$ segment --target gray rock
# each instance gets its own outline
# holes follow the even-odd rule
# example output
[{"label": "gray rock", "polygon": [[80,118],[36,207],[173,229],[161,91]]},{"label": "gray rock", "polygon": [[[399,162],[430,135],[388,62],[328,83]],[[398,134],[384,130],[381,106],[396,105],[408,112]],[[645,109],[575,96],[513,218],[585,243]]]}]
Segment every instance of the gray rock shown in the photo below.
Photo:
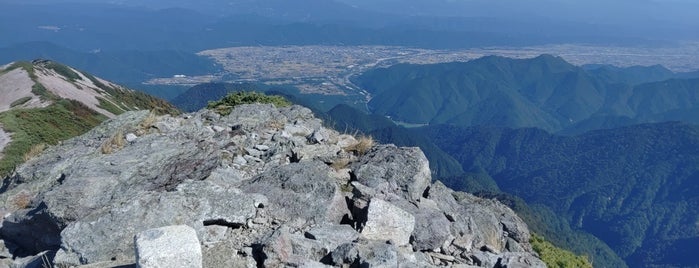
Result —
[{"label": "gray rock", "polygon": [[359,258],[360,256],[360,265],[367,267],[397,267],[399,262],[398,256],[397,249],[395,245],[383,243],[377,243],[375,242],[361,248]]},{"label": "gray rock", "polygon": [[234,248],[227,243],[219,243],[215,244],[202,246],[203,264],[204,268],[216,268],[220,267],[233,268],[239,268],[258,267],[253,256],[253,252],[252,248],[247,248],[239,250]]},{"label": "gray rock", "polygon": [[342,134],[343,135],[339,135],[338,138],[337,145],[341,147],[342,148],[346,148],[357,143],[357,140],[352,135]]},{"label": "gray rock", "polygon": [[422,251],[438,249],[452,236],[450,230],[451,224],[441,211],[435,210],[422,209],[412,213],[415,217],[415,227],[413,233],[413,242],[412,242],[414,249]]},{"label": "gray rock", "polygon": [[335,250],[338,246],[342,244],[349,243],[355,240],[359,237],[359,233],[350,226],[348,225],[327,224],[323,224],[312,228],[305,233],[305,237],[318,241],[328,252]]},{"label": "gray rock", "polygon": [[288,226],[283,226],[277,229],[271,237],[265,241],[266,246],[264,249],[265,256],[264,265],[268,267],[278,267],[284,265],[300,266],[311,261],[319,261],[329,252],[323,248],[321,244],[317,241],[309,239],[297,234],[291,234]]},{"label": "gray rock", "polygon": [[336,158],[341,150],[340,146],[334,145],[308,145],[306,146],[299,147],[292,149],[293,152],[300,161],[305,161],[318,160],[324,162],[331,162]]},{"label": "gray rock", "polygon": [[245,148],[245,152],[246,151],[248,155],[255,157],[259,157],[262,156],[263,152],[254,148]]},{"label": "gray rock", "polygon": [[349,243],[340,245],[336,250],[331,253],[332,262],[337,266],[344,265],[357,264],[361,267],[398,267],[399,263],[399,259],[398,248],[394,245],[383,242],[375,241],[359,241],[356,243]]},{"label": "gray rock", "polygon": [[337,142],[337,136],[334,131],[329,130],[325,128],[317,128],[308,138],[309,143],[314,144],[324,143],[328,142],[330,143]]},{"label": "gray rock", "polygon": [[[257,206],[268,202],[264,196],[253,194],[243,194],[234,189],[224,189],[207,182],[192,182],[179,187],[176,192],[160,193],[146,193],[131,200],[113,207],[109,210],[99,215],[95,215],[79,221],[72,222],[61,232],[62,242],[62,251],[65,255],[78,254],[82,263],[88,263],[113,259],[120,260],[133,259],[133,235],[147,229],[183,223],[197,228],[197,232],[202,239],[207,231],[203,225],[217,225],[236,228],[243,226],[256,215]],[[102,239],[105,233],[110,233],[110,239]],[[124,222],[131,222],[127,225],[123,225]],[[80,263],[67,263],[75,265]]]},{"label": "gray rock", "polygon": [[293,163],[266,172],[245,183],[241,188],[247,192],[264,194],[269,198],[271,209],[276,211],[275,215],[278,219],[287,220],[297,218],[305,219],[318,223],[326,222],[332,218],[331,202],[339,190],[334,180],[330,175],[330,169],[325,163],[314,161]]},{"label": "gray rock", "polygon": [[178,225],[146,230],[141,232],[135,236],[135,243],[137,267],[146,268],[188,267],[197,268],[202,268],[202,258],[201,247],[197,237],[196,231],[190,227],[185,225]]},{"label": "gray rock", "polygon": [[320,262],[312,261],[308,261],[299,266],[301,268],[330,268],[334,266],[327,265]]},{"label": "gray rock", "polygon": [[216,132],[221,132],[225,130],[226,130],[226,128],[216,125],[215,125],[211,128]]},{"label": "gray rock", "polygon": [[236,156],[233,161],[233,163],[241,166],[247,164],[247,160],[242,156]]},{"label": "gray rock", "polygon": [[346,243],[340,245],[334,250],[332,251],[331,256],[332,260],[335,265],[348,264],[346,265],[352,264],[358,261],[359,257],[359,251],[354,243]]},{"label": "gray rock", "polygon": [[414,216],[403,210],[387,202],[380,199],[375,198],[370,201],[368,209],[367,221],[361,233],[366,239],[375,240],[390,241],[394,244],[400,246],[408,244],[415,225],[415,220]]},{"label": "gray rock", "polygon": [[474,264],[479,267],[500,267],[495,265],[500,261],[500,260],[499,256],[495,254],[488,252],[479,251],[475,251],[470,254],[470,257]]},{"label": "gray rock", "polygon": [[132,262],[120,261],[107,261],[103,262],[99,262],[85,265],[76,266],[73,268],[136,268],[136,264],[131,261]]},{"label": "gray rock", "polygon": [[[192,227],[202,248],[203,266],[208,267],[302,266],[307,267],[362,265],[382,267],[432,267],[438,265],[478,264],[483,266],[537,264],[538,259],[528,243],[529,232],[525,224],[508,208],[497,202],[450,190],[438,182],[431,185],[427,160],[418,148],[400,148],[389,145],[376,146],[360,157],[341,149],[357,142],[353,137],[324,128],[308,109],[298,106],[276,108],[270,105],[240,105],[227,117],[205,110],[178,117],[158,117],[147,132],[140,126],[149,112],[127,112],[80,136],[49,148],[41,155],[20,166],[0,194],[0,211],[9,215],[3,221],[0,231],[11,252],[34,256],[44,251],[59,248],[53,261],[54,267],[89,266],[96,267],[114,264],[131,264],[135,261],[134,235],[149,229],[173,225],[187,225]],[[100,147],[116,133],[138,133],[138,139],[109,153],[103,153]],[[14,203],[21,194],[31,197],[22,210]],[[220,132],[215,126],[226,126]]]},{"label": "gray rock", "polygon": [[202,244],[209,244],[216,243],[222,241],[226,239],[226,233],[228,229],[228,227],[227,226],[219,225],[209,225],[204,227],[204,232],[202,236],[202,241],[201,239]]},{"label": "gray rock", "polygon": [[467,193],[455,192],[438,181],[431,186],[429,193],[429,199],[433,200],[450,220],[451,224],[451,233],[455,238],[458,247],[467,249],[479,249],[483,247],[489,247],[495,252],[506,252],[506,243],[508,237],[521,242],[519,246],[527,252],[532,252],[531,247],[528,242],[530,236],[526,225],[513,211],[497,201],[481,199]]},{"label": "gray rock", "polygon": [[429,185],[431,180],[431,176],[427,159],[419,148],[401,148],[391,145],[381,145],[373,148],[363,156],[357,162],[352,164],[351,168],[354,172],[359,182],[370,187],[387,192],[393,192],[411,201],[419,201],[425,191]]},{"label": "gray rock", "polygon": [[0,259],[5,259],[13,257],[6,245],[4,240],[0,240]]},{"label": "gray rock", "polygon": [[505,253],[501,256],[496,264],[497,267],[508,268],[525,268],[529,267],[536,268],[543,268],[547,267],[545,263],[541,260],[529,254],[519,252],[515,253]]},{"label": "gray rock", "polygon": [[270,149],[270,147],[266,145],[258,144],[260,145],[255,145],[254,148],[260,151],[266,151]]},{"label": "gray rock", "polygon": [[301,125],[286,125],[284,129],[285,132],[290,134],[293,136],[298,136],[305,137],[311,134],[313,130],[308,127]]}]

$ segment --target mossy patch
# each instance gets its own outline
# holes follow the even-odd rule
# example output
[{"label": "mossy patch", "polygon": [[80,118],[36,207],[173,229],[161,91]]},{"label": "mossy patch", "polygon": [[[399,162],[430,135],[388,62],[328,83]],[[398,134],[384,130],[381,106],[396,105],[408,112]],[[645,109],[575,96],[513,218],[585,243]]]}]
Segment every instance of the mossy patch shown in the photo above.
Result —
[{"label": "mossy patch", "polygon": [[252,91],[243,91],[239,92],[231,93],[221,99],[221,100],[209,102],[207,106],[208,109],[212,109],[223,115],[229,115],[233,107],[243,104],[262,103],[270,103],[278,107],[283,107],[290,106],[291,102],[285,99],[284,97],[275,95],[267,95],[263,93]]}]

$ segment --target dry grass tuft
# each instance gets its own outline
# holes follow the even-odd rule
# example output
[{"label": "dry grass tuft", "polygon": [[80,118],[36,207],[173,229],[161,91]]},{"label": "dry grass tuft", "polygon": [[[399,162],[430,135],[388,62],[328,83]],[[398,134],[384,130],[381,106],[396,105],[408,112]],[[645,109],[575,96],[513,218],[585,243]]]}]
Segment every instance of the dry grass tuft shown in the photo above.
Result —
[{"label": "dry grass tuft", "polygon": [[155,111],[151,110],[147,117],[146,117],[139,123],[138,128],[135,132],[139,136],[147,134],[157,121],[158,120],[158,116]]},{"label": "dry grass tuft", "polygon": [[25,162],[26,162],[42,153],[46,148],[46,144],[44,143],[40,143],[32,146],[23,156],[24,163]]},{"label": "dry grass tuft", "polygon": [[340,158],[331,163],[330,168],[331,166],[334,170],[338,171],[342,169],[347,168],[351,162],[352,162],[350,158]]},{"label": "dry grass tuft", "polygon": [[279,130],[284,129],[286,123],[280,120],[272,120],[267,123],[267,127],[275,130]]},{"label": "dry grass tuft", "polygon": [[100,149],[103,154],[110,154],[124,147],[126,143],[123,132],[119,130],[115,133],[108,139],[103,143]]},{"label": "dry grass tuft", "polygon": [[363,155],[371,149],[375,144],[375,143],[374,139],[370,136],[359,136],[361,137],[357,138],[357,142],[351,145],[344,148],[347,152],[352,152],[359,156]]},{"label": "dry grass tuft", "polygon": [[31,204],[32,196],[29,192],[23,191],[22,191],[11,197],[10,202],[16,209],[22,209],[29,208]]}]

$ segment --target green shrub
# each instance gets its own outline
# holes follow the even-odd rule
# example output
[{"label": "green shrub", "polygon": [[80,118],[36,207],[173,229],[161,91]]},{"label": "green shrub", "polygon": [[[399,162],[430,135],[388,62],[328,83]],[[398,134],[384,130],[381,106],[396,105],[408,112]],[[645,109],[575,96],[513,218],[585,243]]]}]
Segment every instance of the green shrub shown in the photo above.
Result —
[{"label": "green shrub", "polygon": [[10,108],[15,108],[13,107],[19,106],[24,104],[33,98],[31,97],[27,96],[29,97],[24,97],[14,101],[10,104]]},{"label": "green shrub", "polygon": [[46,67],[53,70],[57,73],[67,78],[70,82],[74,82],[78,80],[82,80],[81,76],[70,68],[66,66],[52,61],[48,61],[45,66]]},{"label": "green shrub", "polygon": [[35,82],[35,83],[32,87],[32,88],[31,92],[36,95],[40,97],[41,100],[49,100],[56,99],[55,95],[54,95],[45,88],[41,83],[37,82]]},{"label": "green shrub", "polygon": [[12,133],[12,140],[5,148],[3,152],[4,156],[0,161],[0,179],[10,173],[14,167],[24,162],[26,155],[31,151],[33,147],[39,144],[54,145],[61,141],[84,133],[108,118],[91,110],[81,103],[73,100],[61,100],[44,108],[24,109],[12,110],[0,113],[0,121],[5,131]]},{"label": "green shrub", "polygon": [[96,106],[100,108],[101,108],[115,115],[119,115],[125,112],[126,110],[122,108],[121,108],[109,101],[105,99],[100,97],[96,97],[100,103]]},{"label": "green shrub", "polygon": [[532,237],[530,241],[534,250],[539,254],[542,260],[546,263],[548,267],[567,268],[574,268],[581,267],[592,268],[592,265],[586,256],[579,256],[569,251],[557,247],[547,241],[542,237],[532,233]]},{"label": "green shrub", "polygon": [[206,108],[215,110],[222,115],[228,115],[235,106],[243,104],[262,103],[270,103],[278,107],[283,107],[290,106],[292,103],[281,96],[273,95],[267,95],[263,93],[252,91],[242,91],[240,92],[231,93],[221,99],[221,100],[209,102]]}]

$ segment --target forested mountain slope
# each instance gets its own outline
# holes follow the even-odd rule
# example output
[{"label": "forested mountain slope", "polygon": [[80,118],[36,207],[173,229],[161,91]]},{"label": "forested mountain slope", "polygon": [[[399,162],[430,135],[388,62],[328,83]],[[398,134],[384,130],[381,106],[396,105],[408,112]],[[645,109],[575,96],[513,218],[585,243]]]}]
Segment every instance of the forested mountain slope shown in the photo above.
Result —
[{"label": "forested mountain slope", "polygon": [[688,76],[683,74],[674,74],[659,66],[626,68],[615,68],[604,66],[596,68],[575,66],[557,57],[543,55],[532,59],[513,59],[491,56],[463,63],[450,63],[427,65],[399,65],[367,72],[355,78],[355,83],[373,94],[368,106],[373,113],[388,116],[394,120],[419,124],[450,124],[462,126],[485,125],[512,127],[536,127],[550,131],[572,134],[594,129],[615,127],[639,123],[679,120],[699,123],[699,117],[692,116],[699,110],[699,80],[673,78]]},{"label": "forested mountain slope", "polygon": [[655,265],[686,266],[699,266],[690,249],[699,247],[699,127],[677,122],[637,125],[616,129],[594,131],[575,136],[558,136],[534,128],[514,129],[490,127],[476,127],[466,128],[450,126],[429,127],[422,130],[441,148],[461,162],[465,170],[485,170],[502,191],[519,196],[532,205],[543,204],[559,215],[564,215],[573,226],[589,232],[603,240],[628,262],[630,267],[651,267]]}]

